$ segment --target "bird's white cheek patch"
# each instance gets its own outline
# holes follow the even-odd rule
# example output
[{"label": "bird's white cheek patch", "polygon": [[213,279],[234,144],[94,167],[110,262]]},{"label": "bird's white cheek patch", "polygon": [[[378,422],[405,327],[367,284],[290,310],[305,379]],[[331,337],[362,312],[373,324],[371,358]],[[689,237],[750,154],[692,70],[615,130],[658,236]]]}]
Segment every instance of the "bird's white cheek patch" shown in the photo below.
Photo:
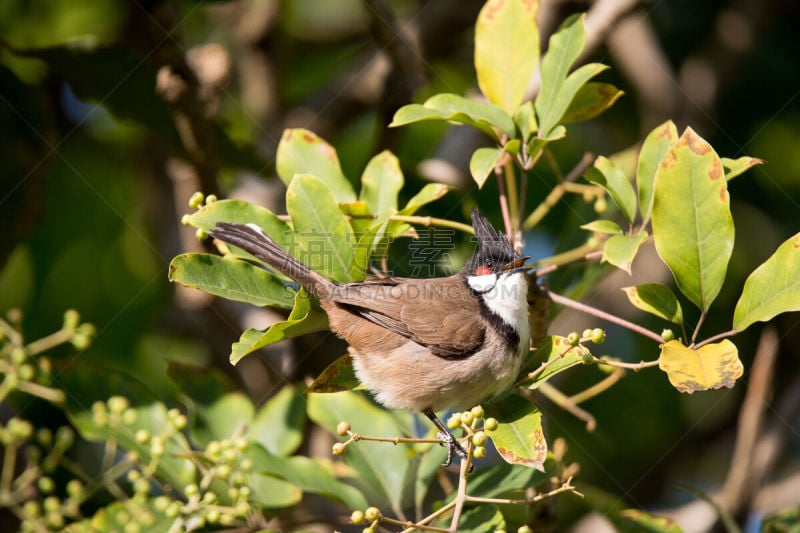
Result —
[{"label": "bird's white cheek patch", "polygon": [[492,289],[495,285],[497,281],[497,275],[493,273],[492,274],[473,276],[469,276],[467,281],[470,287],[477,292],[483,293]]}]

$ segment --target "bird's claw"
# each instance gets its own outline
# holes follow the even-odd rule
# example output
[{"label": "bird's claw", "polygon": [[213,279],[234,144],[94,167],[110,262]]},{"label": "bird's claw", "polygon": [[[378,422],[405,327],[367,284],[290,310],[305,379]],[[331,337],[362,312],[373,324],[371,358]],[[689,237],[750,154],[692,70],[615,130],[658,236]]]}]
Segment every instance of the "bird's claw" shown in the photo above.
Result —
[{"label": "bird's claw", "polygon": [[[442,445],[447,446],[447,456],[445,462],[441,465],[444,467],[448,467],[452,462],[454,452],[462,461],[468,460],[468,455],[465,449],[460,445],[455,437],[448,432],[439,431],[436,436],[440,440]],[[470,473],[474,465],[470,464]]]}]

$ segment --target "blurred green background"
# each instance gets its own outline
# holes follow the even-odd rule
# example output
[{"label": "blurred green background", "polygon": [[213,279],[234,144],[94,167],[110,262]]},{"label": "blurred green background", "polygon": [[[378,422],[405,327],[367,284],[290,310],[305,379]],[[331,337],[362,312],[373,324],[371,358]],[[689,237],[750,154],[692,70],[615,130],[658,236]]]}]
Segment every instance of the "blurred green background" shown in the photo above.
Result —
[{"label": "blurred green background", "polygon": [[[79,398],[93,393],[69,387],[84,377],[112,371],[170,404],[181,394],[170,375],[216,369],[260,403],[276,392],[285,380],[307,380],[345,350],[341,343],[308,338],[254,357],[237,370],[226,363],[230,345],[246,327],[262,327],[278,316],[255,312],[169,286],[166,269],[172,256],[203,247],[179,222],[192,191],[239,196],[282,212],[283,186],[275,176],[274,153],[283,128],[305,126],[335,145],[346,174],[356,180],[369,157],[387,147],[399,156],[406,176],[406,199],[429,180],[446,181],[455,191],[428,208],[428,214],[462,220],[475,201],[499,221],[494,182],[477,192],[466,170],[470,153],[485,140],[458,129],[428,122],[396,130],[385,129],[397,107],[439,92],[474,93],[473,26],[482,1],[232,1],[6,0],[0,4],[0,192],[0,313],[16,307],[25,312],[25,335],[33,340],[59,327],[64,309],[75,308],[99,330],[92,348],[78,355],[65,347],[53,357],[55,381]],[[601,118],[570,127],[568,137],[552,148],[565,174],[588,152],[609,155],[637,144],[651,128],[669,118],[699,131],[723,157],[750,155],[768,162],[730,183],[737,238],[725,290],[714,305],[707,331],[729,330],[732,310],[745,277],[800,226],[800,7],[792,0],[666,1],[633,3],[608,21],[599,17],[588,59],[612,66],[604,76],[627,94]],[[571,459],[581,463],[580,482],[595,486],[638,506],[669,507],[692,498],[674,487],[680,482],[713,491],[725,477],[748,373],[734,389],[681,396],[657,370],[632,375],[585,407],[598,418],[598,431],[589,435],[579,421],[544,402],[549,436],[566,435]],[[590,206],[564,199],[527,240],[537,258],[577,244],[587,235],[576,227],[595,218]],[[791,313],[773,322],[781,344],[771,406],[798,390],[800,319]],[[570,268],[549,280],[556,290],[588,291],[593,305],[621,310],[621,293],[603,289],[608,268],[585,272]],[[796,418],[784,420],[788,441],[771,476],[800,490],[800,427]],[[653,357],[652,345],[609,327],[608,353],[634,361]],[[614,2],[547,2],[541,9],[542,42],[568,14]],[[545,196],[555,177],[541,165],[531,175],[528,210]],[[736,338],[748,369],[761,327]],[[592,372],[573,372],[560,385],[574,392],[598,379]],[[458,267],[471,248],[463,238],[442,271]],[[552,334],[579,330],[577,319],[558,317]],[[392,266],[402,273],[407,243],[398,243]],[[626,309],[623,314],[659,330],[661,325]]]}]

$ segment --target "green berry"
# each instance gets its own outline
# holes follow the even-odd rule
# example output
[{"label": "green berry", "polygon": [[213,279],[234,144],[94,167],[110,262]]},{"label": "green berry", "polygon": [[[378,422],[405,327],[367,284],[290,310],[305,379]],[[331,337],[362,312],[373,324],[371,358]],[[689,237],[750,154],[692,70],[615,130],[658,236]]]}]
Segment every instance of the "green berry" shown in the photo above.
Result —
[{"label": "green berry", "polygon": [[55,488],[55,484],[52,478],[44,476],[39,478],[38,483],[38,487],[41,492],[45,494],[49,494],[53,492]]},{"label": "green berry", "polygon": [[27,358],[27,354],[24,348],[19,346],[12,349],[10,356],[13,364],[18,366],[22,364]]},{"label": "green berry", "polygon": [[195,209],[199,207],[203,204],[204,198],[204,194],[198,191],[198,192],[193,193],[189,200],[188,204],[190,208]]},{"label": "green berry", "polygon": [[150,453],[154,456],[158,457],[164,454],[164,446],[163,439],[159,436],[152,436],[150,443]]},{"label": "green berry", "polygon": [[498,422],[495,418],[491,417],[487,418],[484,422],[484,429],[487,431],[492,431],[496,430],[498,426]]},{"label": "green berry", "polygon": [[484,446],[488,438],[486,433],[483,431],[478,431],[472,436],[472,441],[475,446]]},{"label": "green berry", "polygon": [[666,328],[662,330],[661,335],[662,339],[666,342],[668,342],[672,340],[674,340],[675,336],[673,331],[670,329],[666,329]]},{"label": "green berry", "polygon": [[601,214],[605,212],[607,208],[607,203],[604,197],[600,196],[601,197],[598,197],[593,206],[596,213]]},{"label": "green berry", "polygon": [[577,346],[580,344],[581,336],[576,332],[572,332],[570,333],[569,333],[566,339],[568,344],[572,346]]},{"label": "green berry", "polygon": [[371,522],[380,519],[381,515],[380,510],[376,507],[372,506],[367,508],[364,513],[365,519]]},{"label": "green berry", "polygon": [[186,214],[184,214],[181,219],[181,221],[180,221],[182,225],[187,226],[191,225],[190,219],[190,215]]},{"label": "green berry", "polygon": [[457,414],[452,414],[447,420],[446,424],[449,429],[454,430],[461,426],[461,419],[459,415]]},{"label": "green berry", "polygon": [[204,229],[200,228],[198,228],[195,233],[196,238],[199,240],[206,240],[209,236],[208,232]]},{"label": "green berry", "polygon": [[531,533],[531,530],[529,526],[525,525],[521,526],[517,529],[517,533]]},{"label": "green berry", "polygon": [[63,329],[73,331],[79,326],[80,322],[80,315],[78,311],[74,309],[69,309],[64,313],[63,322]]},{"label": "green berry", "polygon": [[147,495],[150,493],[151,487],[150,481],[147,478],[141,477],[135,481],[133,487],[134,493],[142,495]]},{"label": "green berry", "polygon": [[139,445],[146,444],[150,439],[150,432],[145,429],[138,429],[135,434],[135,440]]},{"label": "green berry", "polygon": [[67,483],[66,488],[66,492],[68,496],[74,498],[78,498],[82,495],[83,489],[83,484],[80,480],[76,479],[72,479]]},{"label": "green berry", "polygon": [[216,195],[212,194],[211,194],[207,196],[205,200],[205,204],[208,205],[215,203],[218,199]]},{"label": "green berry", "polygon": [[337,426],[336,430],[338,435],[343,436],[347,435],[351,428],[350,424],[346,421],[341,421]]},{"label": "green berry", "polygon": [[215,473],[217,477],[224,480],[229,478],[232,470],[230,466],[226,464],[221,464],[223,465],[218,465],[215,469]]},{"label": "green berry", "polygon": [[604,342],[606,336],[605,331],[600,328],[594,328],[591,332],[590,338],[592,342],[596,344],[600,344]]},{"label": "green berry", "polygon": [[470,412],[471,412],[473,416],[477,419],[480,419],[484,417],[484,410],[482,406],[481,405],[477,405],[472,408]]},{"label": "green berry", "polygon": [[199,493],[199,489],[197,485],[193,483],[192,484],[186,485],[184,488],[184,494],[188,497],[197,496]]},{"label": "green berry", "polygon": [[586,328],[588,329],[584,329],[581,335],[581,338],[584,339],[590,339],[592,335],[592,329]]},{"label": "green berry", "polygon": [[485,446],[476,446],[474,449],[473,454],[475,458],[481,458],[485,457],[486,453],[486,449]]},{"label": "green berry", "polygon": [[472,424],[474,417],[470,411],[465,411],[460,414],[461,423],[468,426]]},{"label": "green berry", "polygon": [[364,512],[363,512],[359,510],[356,510],[352,512],[350,519],[352,523],[357,525],[363,523],[364,519]]},{"label": "green berry", "polygon": [[31,382],[34,378],[35,374],[35,370],[33,366],[29,364],[24,364],[19,367],[18,371],[18,375],[21,380]]}]

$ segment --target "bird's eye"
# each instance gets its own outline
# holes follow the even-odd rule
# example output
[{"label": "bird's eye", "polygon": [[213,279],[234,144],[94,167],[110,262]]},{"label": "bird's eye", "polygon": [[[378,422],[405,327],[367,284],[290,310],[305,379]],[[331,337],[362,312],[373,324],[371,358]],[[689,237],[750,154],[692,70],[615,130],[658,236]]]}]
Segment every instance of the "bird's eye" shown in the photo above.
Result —
[{"label": "bird's eye", "polygon": [[495,264],[493,260],[490,259],[485,262],[485,266],[490,269],[493,269]]}]

